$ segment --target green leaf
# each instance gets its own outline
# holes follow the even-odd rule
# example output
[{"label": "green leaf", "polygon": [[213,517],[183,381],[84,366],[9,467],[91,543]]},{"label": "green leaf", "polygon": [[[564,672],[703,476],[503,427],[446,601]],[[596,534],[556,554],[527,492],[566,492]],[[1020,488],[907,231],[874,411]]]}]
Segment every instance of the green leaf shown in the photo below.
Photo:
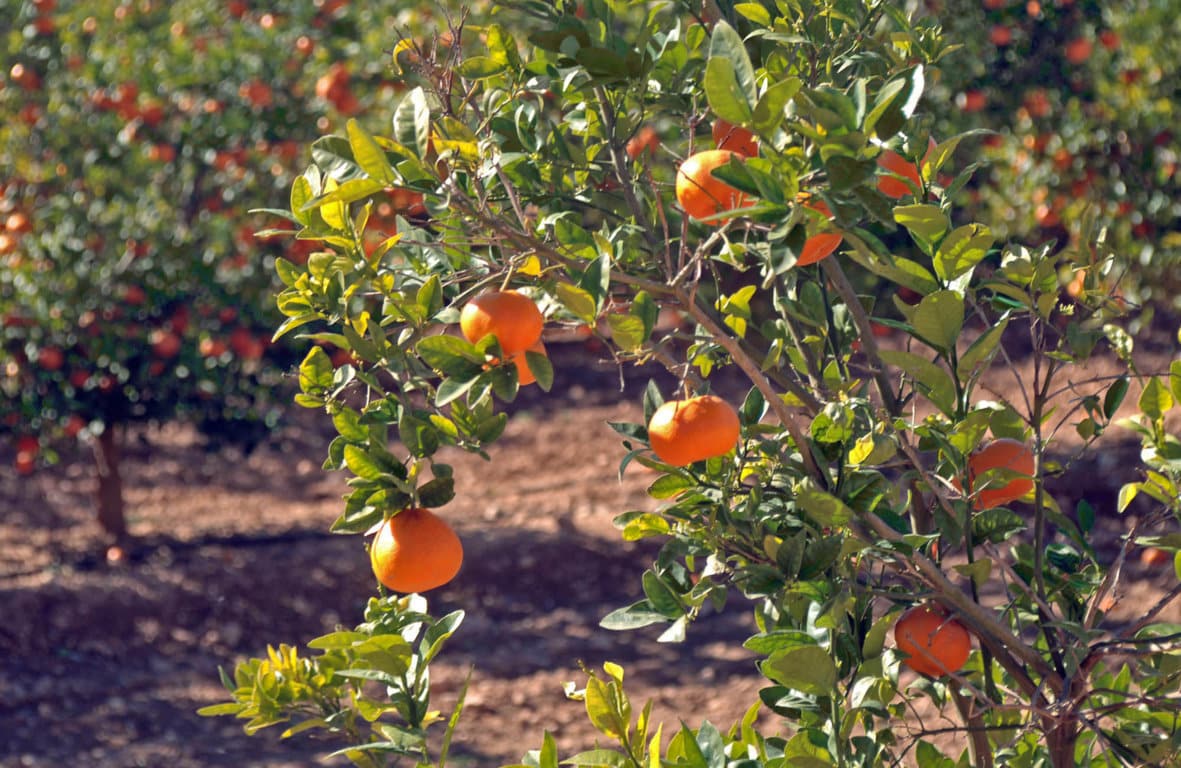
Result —
[{"label": "green leaf", "polygon": [[1175,404],[1170,390],[1164,386],[1158,378],[1153,375],[1145,387],[1138,402],[1138,406],[1141,412],[1150,418],[1154,422],[1162,418]]},{"label": "green leaf", "polygon": [[427,508],[435,508],[443,506],[450,502],[455,497],[454,482],[453,477],[437,477],[418,487],[418,499],[421,506]]},{"label": "green leaf", "polygon": [[820,489],[808,486],[803,488],[797,493],[796,500],[805,511],[817,524],[827,527],[845,526],[853,518],[853,511],[840,499]]},{"label": "green leaf", "polygon": [[420,159],[426,155],[430,136],[430,112],[425,93],[420,86],[407,93],[396,109],[393,120],[394,138],[405,147],[412,148]]},{"label": "green leaf", "polygon": [[678,474],[667,474],[659,477],[647,488],[648,495],[655,499],[664,499],[676,496],[687,490],[695,487],[695,483],[686,476]]},{"label": "green leaf", "polygon": [[759,3],[751,2],[735,3],[734,10],[760,27],[770,27],[772,22],[772,18],[769,11]]},{"label": "green leaf", "polygon": [[384,186],[389,184],[397,178],[384,152],[378,145],[371,135],[360,126],[355,119],[349,119],[346,125],[347,136],[355,159],[365,173],[373,180],[379,182]]},{"label": "green leaf", "polygon": [[802,81],[794,77],[790,77],[776,83],[768,88],[759,99],[753,111],[752,118],[753,127],[758,133],[769,134],[778,128],[784,118],[786,107],[802,86]]},{"label": "green leaf", "polygon": [[627,758],[621,753],[605,749],[593,749],[575,755],[562,761],[563,765],[575,766],[577,768],[624,768],[629,764]]},{"label": "green leaf", "polygon": [[473,56],[464,59],[456,68],[457,74],[464,78],[475,80],[490,78],[499,74],[507,69],[509,63],[505,60],[490,56]]},{"label": "green leaf", "polygon": [[310,218],[304,211],[304,206],[314,195],[310,182],[305,176],[301,175],[294,180],[290,194],[289,203],[291,212],[298,221],[306,226],[310,223]]},{"label": "green leaf", "polygon": [[1128,391],[1130,385],[1128,377],[1125,375],[1114,381],[1105,395],[1103,409],[1105,417],[1109,419],[1113,418],[1118,409],[1122,403]]},{"label": "green leaf", "polygon": [[483,357],[476,346],[459,337],[443,334],[422,338],[415,347],[416,351],[429,366],[449,377],[469,380],[479,375],[483,370]]},{"label": "green leaf", "polygon": [[454,378],[448,378],[441,383],[436,392],[435,403],[437,407],[442,407],[465,395],[475,384],[481,380],[482,376],[476,376],[468,379]]},{"label": "green leaf", "polygon": [[684,613],[684,609],[680,599],[672,588],[652,570],[647,570],[642,577],[642,585],[645,596],[653,609],[670,619],[681,617]]},{"label": "green leaf", "polygon": [[377,460],[375,456],[364,448],[353,444],[347,444],[343,452],[345,463],[349,470],[359,477],[368,480],[379,480],[388,474],[386,468]]},{"label": "green leaf", "polygon": [[963,326],[965,310],[964,299],[953,291],[943,290],[925,296],[915,309],[909,321],[919,336],[937,348],[945,352],[954,348]]},{"label": "green leaf", "polygon": [[979,589],[988,583],[993,569],[993,563],[991,559],[986,557],[982,557],[969,564],[954,565],[953,569],[962,576],[970,578]]},{"label": "green leaf", "polygon": [[526,350],[525,355],[526,364],[533,375],[539,388],[545,392],[549,392],[553,386],[554,371],[548,356],[542,353]]},{"label": "green leaf", "polygon": [[557,283],[556,292],[559,302],[577,318],[590,325],[594,326],[597,313],[596,305],[593,297],[585,290],[568,283]]},{"label": "green leaf", "polygon": [[[753,109],[758,99],[757,86],[754,69],[740,36],[726,21],[718,21],[712,31],[705,78],[706,95],[711,107],[718,116],[730,122],[745,125],[749,124]],[[726,115],[718,109],[719,103],[726,111]],[[716,105],[715,98],[720,100]]]},{"label": "green leaf", "polygon": [[994,236],[986,226],[979,224],[970,224],[954,229],[942,242],[934,258],[935,273],[944,281],[952,281],[970,271],[985,257],[995,241]]},{"label": "green leaf", "polygon": [[1125,512],[1128,507],[1138,494],[1141,489],[1141,484],[1136,482],[1123,485],[1120,489],[1117,502],[1117,511],[1121,513]]},{"label": "green leaf", "polygon": [[813,645],[791,648],[775,653],[759,665],[761,671],[771,680],[779,684],[806,694],[818,696],[828,696],[833,694],[837,679],[837,669],[827,652],[821,647]]},{"label": "green leaf", "polygon": [[941,210],[939,206],[927,204],[911,204],[913,205],[896,206],[893,212],[895,221],[922,240],[933,241],[942,236],[950,226],[950,221],[945,213]]},{"label": "green leaf", "polygon": [[332,419],[334,426],[339,434],[346,440],[353,443],[362,443],[368,440],[369,436],[368,429],[360,423],[360,416],[355,410],[345,407],[333,415]]},{"label": "green leaf", "polygon": [[961,381],[967,381],[979,365],[987,365],[998,348],[1000,341],[1010,319],[1006,316],[974,341],[959,359],[957,372]]},{"label": "green leaf", "polygon": [[430,319],[442,309],[444,300],[443,291],[440,279],[437,274],[432,274],[428,280],[423,283],[416,292],[415,303],[422,308],[424,317]]},{"label": "green leaf", "polygon": [[629,311],[631,315],[640,319],[643,326],[642,335],[644,340],[647,340],[653,331],[659,319],[660,308],[646,290],[640,290],[634,297]]},{"label": "green leaf", "polygon": [[299,380],[301,391],[309,395],[318,395],[324,393],[332,386],[334,369],[330,359],[325,351],[320,346],[313,346],[306,355],[299,368]]},{"label": "green leaf", "polygon": [[955,412],[955,385],[948,373],[928,360],[912,353],[895,350],[883,349],[878,352],[883,361],[902,370],[915,381],[919,390],[937,407],[946,414],[951,415]]},{"label": "green leaf", "polygon": [[738,85],[737,75],[731,62],[723,58],[710,58],[707,64],[703,81],[709,106],[714,113],[723,119],[736,125],[746,125],[752,122],[753,110],[749,102],[742,98]]},{"label": "green leaf", "polygon": [[667,617],[653,610],[648,600],[642,600],[631,605],[612,611],[603,618],[599,624],[602,628],[614,631],[630,630],[669,621]]},{"label": "green leaf", "polygon": [[621,349],[632,352],[639,351],[643,346],[647,338],[645,334],[644,321],[632,315],[608,314],[607,319],[611,332],[612,338]]}]

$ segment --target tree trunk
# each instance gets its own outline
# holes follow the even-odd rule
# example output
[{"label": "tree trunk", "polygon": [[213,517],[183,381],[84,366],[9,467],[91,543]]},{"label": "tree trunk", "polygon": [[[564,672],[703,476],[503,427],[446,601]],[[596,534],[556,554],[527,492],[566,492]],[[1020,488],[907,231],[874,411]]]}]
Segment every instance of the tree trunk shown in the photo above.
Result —
[{"label": "tree trunk", "polygon": [[122,481],[119,469],[120,453],[119,439],[116,426],[107,424],[94,443],[97,482],[96,489],[97,520],[102,529],[117,543],[125,541],[128,537],[125,517]]},{"label": "tree trunk", "polygon": [[1077,724],[1072,719],[1056,720],[1046,720],[1046,743],[1053,768],[1075,768],[1075,748],[1078,736]]}]

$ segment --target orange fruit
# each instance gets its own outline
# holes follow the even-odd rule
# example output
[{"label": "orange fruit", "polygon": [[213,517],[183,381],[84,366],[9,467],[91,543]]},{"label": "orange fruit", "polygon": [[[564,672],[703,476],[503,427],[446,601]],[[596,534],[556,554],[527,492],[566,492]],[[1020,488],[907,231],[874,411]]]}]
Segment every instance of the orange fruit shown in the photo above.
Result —
[{"label": "orange fruit", "polygon": [[970,635],[965,627],[937,606],[923,605],[910,608],[900,617],[894,627],[894,637],[898,650],[908,655],[902,663],[919,673],[933,677],[937,677],[960,670],[968,659],[971,647]]},{"label": "orange fruit", "polygon": [[654,155],[660,144],[660,137],[656,130],[651,126],[646,125],[639,130],[626,144],[626,151],[629,157],[634,160],[642,154],[646,152]]},{"label": "orange fruit", "polygon": [[429,510],[420,508],[407,508],[385,521],[378,530],[370,549],[371,563],[375,576],[387,588],[393,591],[405,593],[426,591],[444,585],[453,579],[462,565],[463,551],[459,538],[449,524]]},{"label": "orange fruit", "polygon": [[1156,567],[1171,561],[1173,558],[1170,553],[1162,549],[1155,547],[1148,547],[1141,551],[1140,558],[1141,564],[1148,567]]},{"label": "orange fruit", "polygon": [[465,305],[461,313],[460,322],[461,331],[468,341],[476,343],[490,333],[496,337],[502,352],[509,356],[527,349],[536,343],[540,338],[544,323],[544,318],[531,298],[516,291],[490,291],[474,298]]},{"label": "orange fruit", "polygon": [[820,232],[808,238],[805,242],[795,266],[807,266],[818,262],[832,254],[844,239],[840,233],[830,232]]},{"label": "orange fruit", "polygon": [[[1034,488],[1034,455],[1030,448],[1020,441],[1009,438],[1001,438],[994,441],[971,455],[968,460],[968,470],[969,486],[975,485],[975,478],[990,470],[1005,469],[1026,476],[1014,478],[1002,486],[985,488],[975,495],[973,504],[975,509],[981,510],[999,507],[1023,497]],[[959,487],[958,480],[955,485]]]},{"label": "orange fruit", "polygon": [[[891,150],[885,150],[878,157],[877,164],[886,174],[880,175],[877,184],[878,189],[884,194],[892,198],[896,199],[915,194],[915,189],[922,189],[921,177],[917,166]],[[902,179],[909,180],[910,184]]]},{"label": "orange fruit", "polygon": [[705,395],[682,400],[667,401],[655,411],[648,424],[648,434],[650,447],[663,462],[676,466],[686,466],[692,463],[725,454],[732,450],[740,438],[740,423],[736,410],[728,403],[715,395]]},{"label": "orange fruit", "polygon": [[[715,149],[696,153],[685,160],[679,167],[676,180],[676,194],[678,202],[690,217],[697,220],[707,219],[725,211],[745,207],[745,196],[739,191],[711,175],[714,170],[729,163],[732,159],[742,161],[742,154],[729,150]],[[729,219],[716,219],[708,223],[719,226]]]},{"label": "orange fruit", "polygon": [[540,338],[536,343],[531,346],[526,350],[515,353],[509,358],[514,364],[518,373],[518,382],[519,386],[526,386],[536,382],[536,378],[528,365],[526,353],[531,351],[539,354],[546,355],[546,350]]},{"label": "orange fruit", "polygon": [[758,155],[758,144],[755,135],[749,130],[732,124],[719,118],[712,124],[712,138],[717,149],[733,151],[748,158]]}]

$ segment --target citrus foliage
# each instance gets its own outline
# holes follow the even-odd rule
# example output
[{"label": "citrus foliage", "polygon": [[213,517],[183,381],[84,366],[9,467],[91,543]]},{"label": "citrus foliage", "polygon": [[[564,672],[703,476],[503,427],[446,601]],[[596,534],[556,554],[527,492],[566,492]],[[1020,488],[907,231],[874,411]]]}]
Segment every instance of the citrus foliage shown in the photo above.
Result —
[{"label": "citrus foliage", "polygon": [[[456,328],[474,296],[510,288],[532,299],[551,325],[603,325],[619,364],[661,362],[680,378],[680,392],[646,391],[643,423],[614,425],[627,449],[620,471],[638,461],[659,473],[648,490],[660,507],[623,513],[617,520],[625,539],[662,538],[661,554],[641,579],[645,598],[603,618],[612,630],[665,624],[662,640],[676,641],[734,589],[755,601],[753,634],[746,643],[767,680],[759,704],[725,736],[712,725],[682,729],[665,744],[645,709],[634,723],[617,666],[582,692],[592,723],[618,747],[575,755],[577,765],[806,766],[1082,765],[1164,764],[1178,755],[1175,628],[1156,622],[1177,589],[1132,624],[1107,619],[1123,561],[1141,543],[1175,546],[1176,538],[1145,535],[1175,529],[1180,466],[1164,420],[1177,401],[1181,373],[1064,379],[1098,353],[1132,362],[1119,302],[1099,289],[1065,297],[1062,274],[1081,270],[1097,286],[1114,265],[1098,232],[1088,229],[1066,250],[1004,241],[954,202],[972,178],[981,138],[968,132],[934,137],[923,94],[952,43],[932,17],[909,16],[893,4],[852,0],[739,3],[708,19],[695,4],[596,2],[507,3],[496,16],[448,29],[443,59],[429,60],[408,47],[410,89],[392,112],[392,132],[371,132],[356,123],[315,143],[314,165],[293,183],[287,219],[296,238],[318,244],[305,265],[280,258],[282,332],[348,349],[353,360],[334,366],[320,346],[311,346],[300,368],[300,404],[327,410],[339,431],[325,466],[354,476],[336,531],[365,533],[404,507],[443,505],[452,493],[451,468],[435,460],[442,445],[477,451],[500,435],[521,379],[494,334],[464,339]],[[1143,387],[1137,406],[1151,472],[1122,495],[1147,494],[1158,506],[1129,531],[1114,565],[1095,551],[1095,509],[1063,511],[1045,488],[1053,445],[1071,432],[1084,450],[1109,431],[1134,379]],[[686,462],[662,461],[646,429],[665,401],[707,394],[713,373],[736,368],[750,385],[733,400],[739,439]],[[676,195],[682,161],[712,147],[718,119],[755,134],[757,155],[730,154],[707,178],[741,192],[743,203],[687,215]],[[886,640],[901,615],[915,604],[930,605],[975,646],[961,668],[963,644],[934,673]],[[427,217],[376,244],[369,234],[374,206],[392,189],[422,193]],[[1022,397],[1000,401],[986,378],[1014,375]],[[548,359],[531,353],[526,364],[544,390],[553,382]],[[657,326],[661,310],[681,313],[691,330]],[[557,765],[550,738],[526,764]],[[946,756],[933,737],[948,727],[959,744]],[[1022,461],[992,460],[993,445],[1009,448]],[[939,718],[911,718],[919,699]],[[834,235],[819,254],[813,237]]]},{"label": "citrus foliage", "polygon": [[[429,664],[463,620],[463,612],[455,612],[437,620],[425,615],[425,601],[419,597],[371,599],[365,611],[365,622],[350,631],[339,630],[311,641],[308,645],[317,654],[303,657],[294,647],[268,648],[267,657],[250,660],[237,666],[232,679],[223,674],[223,681],[234,701],[200,709],[202,715],[230,715],[247,720],[244,727],[248,733],[290,722],[283,737],[320,729],[344,738],[357,746],[341,750],[357,766],[385,765],[385,756],[410,757],[420,762],[431,760],[424,729],[440,719],[439,713],[430,709]],[[378,698],[372,695],[367,683],[381,683],[386,694]],[[402,723],[377,722],[383,715],[396,715]]]}]

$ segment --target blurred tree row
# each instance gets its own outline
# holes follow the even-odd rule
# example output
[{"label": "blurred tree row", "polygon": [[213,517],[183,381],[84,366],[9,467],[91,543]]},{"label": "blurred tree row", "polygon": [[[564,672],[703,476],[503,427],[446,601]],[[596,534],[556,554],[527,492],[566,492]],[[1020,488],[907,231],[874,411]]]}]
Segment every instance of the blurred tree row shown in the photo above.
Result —
[{"label": "blurred tree row", "polygon": [[[932,0],[926,6],[962,45],[943,72],[930,104],[939,113],[936,129],[947,133],[986,126],[997,133],[983,140],[985,169],[970,192],[972,208],[1003,236],[1055,239],[1062,245],[1076,241],[1088,211],[1107,229],[1108,241],[1120,258],[1116,269],[1131,278],[1120,287],[1126,299],[1152,310],[1181,310],[1181,236],[1176,223],[1181,210],[1181,144],[1176,132],[1178,75],[1181,59],[1181,4],[1174,0],[1131,0],[1121,3],[1078,0]],[[1071,295],[1112,285],[1116,275],[1088,286],[1080,273],[1062,276]]]},{"label": "blurred tree row", "polygon": [[[0,38],[0,185],[0,433],[16,444],[16,469],[25,474],[52,457],[62,439],[91,436],[98,452],[100,521],[116,538],[125,534],[117,459],[119,427],[132,421],[186,417],[217,438],[256,442],[290,396],[283,380],[293,358],[287,348],[269,341],[275,326],[275,256],[303,261],[312,249],[254,235],[273,220],[250,210],[287,206],[291,181],[308,164],[310,140],[354,117],[364,122],[386,115],[399,87],[390,79],[391,53],[400,33],[424,21],[427,11],[410,11],[394,0],[361,4],[327,0],[299,0],[266,9],[247,2],[120,0],[4,0]],[[395,215],[415,201],[393,195],[375,210],[376,225],[392,230]]]}]

